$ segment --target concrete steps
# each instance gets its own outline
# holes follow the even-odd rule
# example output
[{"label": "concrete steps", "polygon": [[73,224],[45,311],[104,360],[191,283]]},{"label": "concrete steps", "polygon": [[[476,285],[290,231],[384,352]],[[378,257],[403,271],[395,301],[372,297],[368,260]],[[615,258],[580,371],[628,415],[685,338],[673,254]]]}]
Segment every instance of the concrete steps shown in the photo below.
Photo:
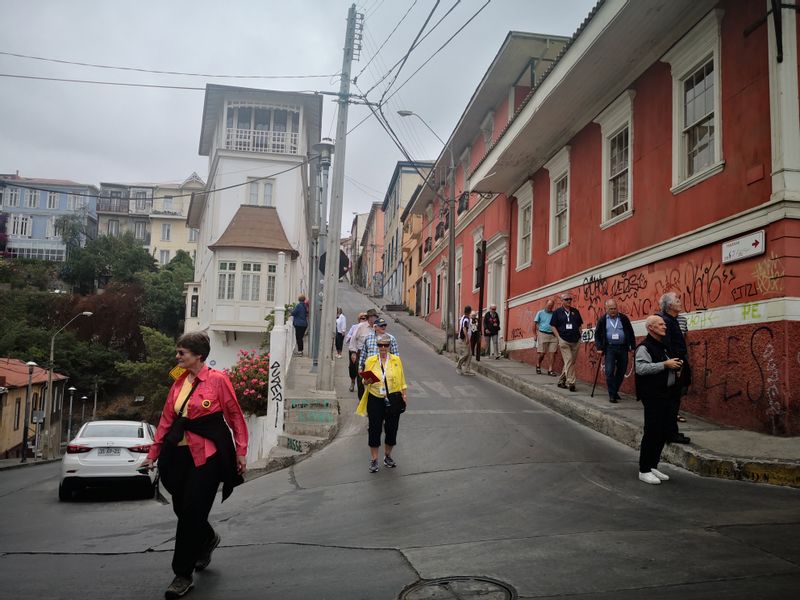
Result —
[{"label": "concrete steps", "polygon": [[331,430],[337,428],[339,411],[337,402],[326,399],[294,399],[288,401],[286,407],[284,429],[286,434],[327,438],[331,437]]},{"label": "concrete steps", "polygon": [[303,454],[311,452],[325,446],[330,439],[316,436],[285,433],[278,436],[278,446],[284,448]]}]

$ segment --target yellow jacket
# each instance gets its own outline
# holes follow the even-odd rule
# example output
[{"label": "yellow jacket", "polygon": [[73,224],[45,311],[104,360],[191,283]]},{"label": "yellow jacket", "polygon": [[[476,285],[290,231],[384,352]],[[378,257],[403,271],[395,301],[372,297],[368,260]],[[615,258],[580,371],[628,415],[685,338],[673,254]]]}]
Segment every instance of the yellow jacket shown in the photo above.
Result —
[{"label": "yellow jacket", "polygon": [[[366,408],[369,394],[380,397],[384,395],[379,391],[383,384],[383,375],[379,360],[379,355],[372,355],[366,359],[364,370],[373,372],[379,379],[379,381],[365,386],[365,391],[360,400],[356,413],[361,416],[367,416]],[[388,388],[387,393],[391,393],[400,392],[408,388],[405,380],[401,358],[395,355],[388,354],[386,369],[386,376]]]}]

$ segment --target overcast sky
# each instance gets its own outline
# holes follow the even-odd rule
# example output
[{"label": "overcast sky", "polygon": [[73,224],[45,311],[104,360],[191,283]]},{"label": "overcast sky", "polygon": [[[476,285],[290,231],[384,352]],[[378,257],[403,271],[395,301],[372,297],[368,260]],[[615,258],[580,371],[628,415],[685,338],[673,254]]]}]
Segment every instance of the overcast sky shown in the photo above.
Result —
[{"label": "overcast sky", "polygon": [[[284,90],[339,91],[335,74],[341,70],[346,15],[352,0],[139,0],[132,2],[101,0],[0,0],[1,51],[62,60],[157,70],[228,75],[327,75],[317,79],[240,79],[180,76],[86,67],[0,55],[0,74],[199,87],[212,83]],[[70,179],[84,183],[181,181],[195,171],[205,180],[208,160],[198,155],[203,91],[108,86],[0,77],[0,172],[32,177]],[[442,146],[417,119],[401,119],[394,114],[399,109],[413,110],[421,115],[446,140],[509,30],[571,36],[596,0],[493,0],[464,30],[401,89],[384,110],[414,159],[435,159]],[[357,7],[366,15],[361,59],[352,66],[360,87],[365,92],[405,53],[436,2],[431,0],[358,0]],[[373,201],[381,201],[400,152],[372,117],[348,135],[343,230],[348,233],[353,211],[366,212]],[[412,54],[395,84],[394,90],[486,2],[482,0],[441,0],[431,24],[457,2],[458,6]],[[335,137],[335,103],[329,97],[324,101],[323,136]],[[365,106],[352,106],[348,117],[351,128],[370,112]],[[408,16],[371,63],[367,63],[410,7]],[[381,85],[367,96],[374,102],[380,97]]]}]

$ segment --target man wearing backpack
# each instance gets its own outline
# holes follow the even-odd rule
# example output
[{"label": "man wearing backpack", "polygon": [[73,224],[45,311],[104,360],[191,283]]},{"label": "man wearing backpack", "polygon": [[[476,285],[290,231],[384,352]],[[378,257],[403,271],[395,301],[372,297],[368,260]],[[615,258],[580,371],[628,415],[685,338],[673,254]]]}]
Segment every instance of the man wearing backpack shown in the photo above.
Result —
[{"label": "man wearing backpack", "polygon": [[458,350],[459,357],[456,368],[458,374],[462,375],[476,375],[470,368],[472,356],[470,341],[471,337],[471,316],[472,310],[470,305],[464,306],[464,312],[459,322],[457,330]]}]

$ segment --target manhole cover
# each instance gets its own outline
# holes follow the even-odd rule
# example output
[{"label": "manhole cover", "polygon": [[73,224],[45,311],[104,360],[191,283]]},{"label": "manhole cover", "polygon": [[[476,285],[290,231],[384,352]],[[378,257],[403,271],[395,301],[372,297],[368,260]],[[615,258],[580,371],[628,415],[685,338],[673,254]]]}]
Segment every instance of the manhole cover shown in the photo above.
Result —
[{"label": "manhole cover", "polygon": [[401,593],[399,600],[465,600],[476,598],[483,600],[517,600],[517,594],[513,587],[500,581],[482,577],[449,577],[432,580],[425,580],[415,583]]}]

